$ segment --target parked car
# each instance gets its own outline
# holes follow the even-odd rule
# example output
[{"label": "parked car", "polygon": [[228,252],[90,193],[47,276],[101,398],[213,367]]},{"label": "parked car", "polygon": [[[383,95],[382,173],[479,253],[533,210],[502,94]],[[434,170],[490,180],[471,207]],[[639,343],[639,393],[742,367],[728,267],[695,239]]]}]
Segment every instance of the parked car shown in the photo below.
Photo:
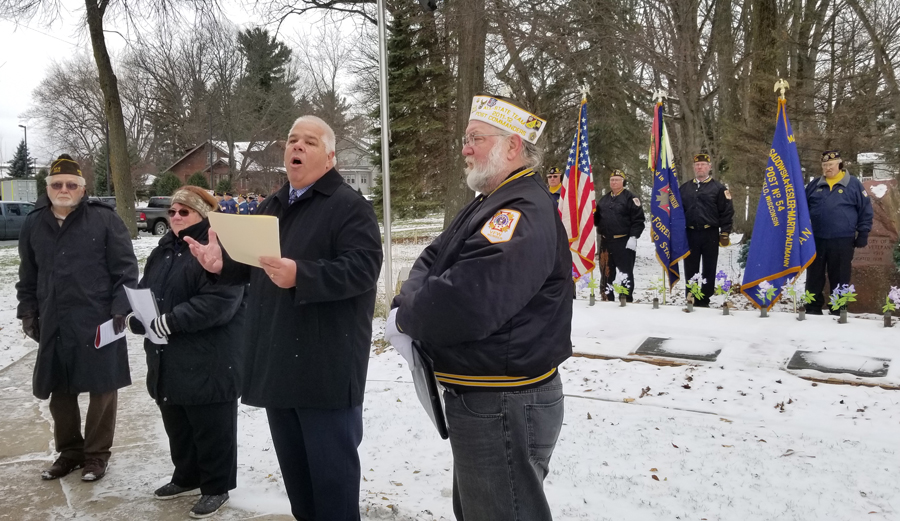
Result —
[{"label": "parked car", "polygon": [[26,215],[32,211],[35,205],[27,202],[5,201],[0,201],[0,239],[9,240],[17,240],[19,236]]},{"label": "parked car", "polygon": [[171,197],[156,196],[151,197],[146,208],[136,209],[137,229],[148,231],[155,235],[163,235],[168,231],[169,225],[167,212],[171,204]]},{"label": "parked car", "polygon": [[99,201],[110,206],[114,209],[116,208],[116,196],[89,196],[89,200]]}]

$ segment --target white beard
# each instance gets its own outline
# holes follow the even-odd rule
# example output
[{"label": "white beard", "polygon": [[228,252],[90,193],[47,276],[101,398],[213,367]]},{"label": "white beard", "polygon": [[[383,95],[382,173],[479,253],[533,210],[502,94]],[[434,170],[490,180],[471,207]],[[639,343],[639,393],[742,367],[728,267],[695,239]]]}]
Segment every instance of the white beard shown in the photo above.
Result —
[{"label": "white beard", "polygon": [[48,198],[49,198],[51,202],[53,207],[60,208],[73,208],[77,206],[80,202],[80,198],[75,197],[71,197],[67,200],[62,200],[57,197],[53,197],[48,194]]},{"label": "white beard", "polygon": [[486,160],[483,164],[475,164],[474,160],[466,160],[467,165],[466,170],[466,181],[469,188],[476,192],[484,194],[493,191],[496,187],[498,178],[504,174],[503,170],[504,164],[502,156],[502,149],[499,145],[504,141],[500,139],[491,150]]}]

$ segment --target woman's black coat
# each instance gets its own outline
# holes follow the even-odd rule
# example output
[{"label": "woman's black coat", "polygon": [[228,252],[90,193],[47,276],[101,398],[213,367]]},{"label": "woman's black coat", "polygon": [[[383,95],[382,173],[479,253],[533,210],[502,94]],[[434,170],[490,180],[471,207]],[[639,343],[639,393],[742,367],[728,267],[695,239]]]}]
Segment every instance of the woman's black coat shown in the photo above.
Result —
[{"label": "woman's black coat", "polygon": [[245,286],[229,286],[212,284],[182,238],[189,235],[204,245],[208,240],[209,221],[204,220],[183,230],[179,238],[171,231],[165,235],[149,256],[139,287],[151,289],[155,297],[159,313],[170,313],[174,316],[175,332],[168,337],[168,344],[156,345],[145,339],[148,369],[147,385],[150,395],[160,403],[187,405],[197,405],[235,400],[240,396],[244,311]]}]

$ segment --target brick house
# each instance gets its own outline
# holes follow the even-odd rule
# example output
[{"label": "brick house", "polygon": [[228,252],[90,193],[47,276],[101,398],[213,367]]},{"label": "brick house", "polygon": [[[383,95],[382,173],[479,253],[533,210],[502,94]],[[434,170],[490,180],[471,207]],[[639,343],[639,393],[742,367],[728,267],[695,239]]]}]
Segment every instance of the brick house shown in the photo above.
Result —
[{"label": "brick house", "polygon": [[[281,141],[268,141],[264,142],[234,142],[234,160],[235,168],[232,182],[235,192],[244,192],[273,193],[287,181],[283,162],[285,142]],[[225,141],[213,141],[205,142],[189,150],[166,170],[176,174],[183,183],[197,171],[204,174],[210,187],[214,187],[232,172],[229,163],[228,145]],[[364,195],[369,195],[377,170],[372,164],[372,156],[366,143],[350,138],[341,138],[336,144],[337,168],[349,185]]]},{"label": "brick house", "polygon": [[198,172],[204,174],[210,186],[214,187],[231,174],[234,190],[239,192],[254,191],[269,193],[284,183],[286,179],[283,164],[284,143],[279,141],[241,142],[234,142],[234,170],[232,171],[228,144],[224,141],[208,140],[187,151],[166,170],[173,172],[184,183],[194,174]]}]

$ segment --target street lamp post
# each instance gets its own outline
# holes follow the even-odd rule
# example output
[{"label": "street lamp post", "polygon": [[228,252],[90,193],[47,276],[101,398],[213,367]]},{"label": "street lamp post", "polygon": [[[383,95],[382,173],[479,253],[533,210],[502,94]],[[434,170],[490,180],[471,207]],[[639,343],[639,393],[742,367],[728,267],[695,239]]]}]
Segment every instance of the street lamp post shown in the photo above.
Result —
[{"label": "street lamp post", "polygon": [[31,169],[30,162],[28,159],[27,134],[27,126],[25,125],[19,124],[18,126],[24,130],[24,141],[26,153],[26,168],[27,166],[29,177],[31,173]]}]

